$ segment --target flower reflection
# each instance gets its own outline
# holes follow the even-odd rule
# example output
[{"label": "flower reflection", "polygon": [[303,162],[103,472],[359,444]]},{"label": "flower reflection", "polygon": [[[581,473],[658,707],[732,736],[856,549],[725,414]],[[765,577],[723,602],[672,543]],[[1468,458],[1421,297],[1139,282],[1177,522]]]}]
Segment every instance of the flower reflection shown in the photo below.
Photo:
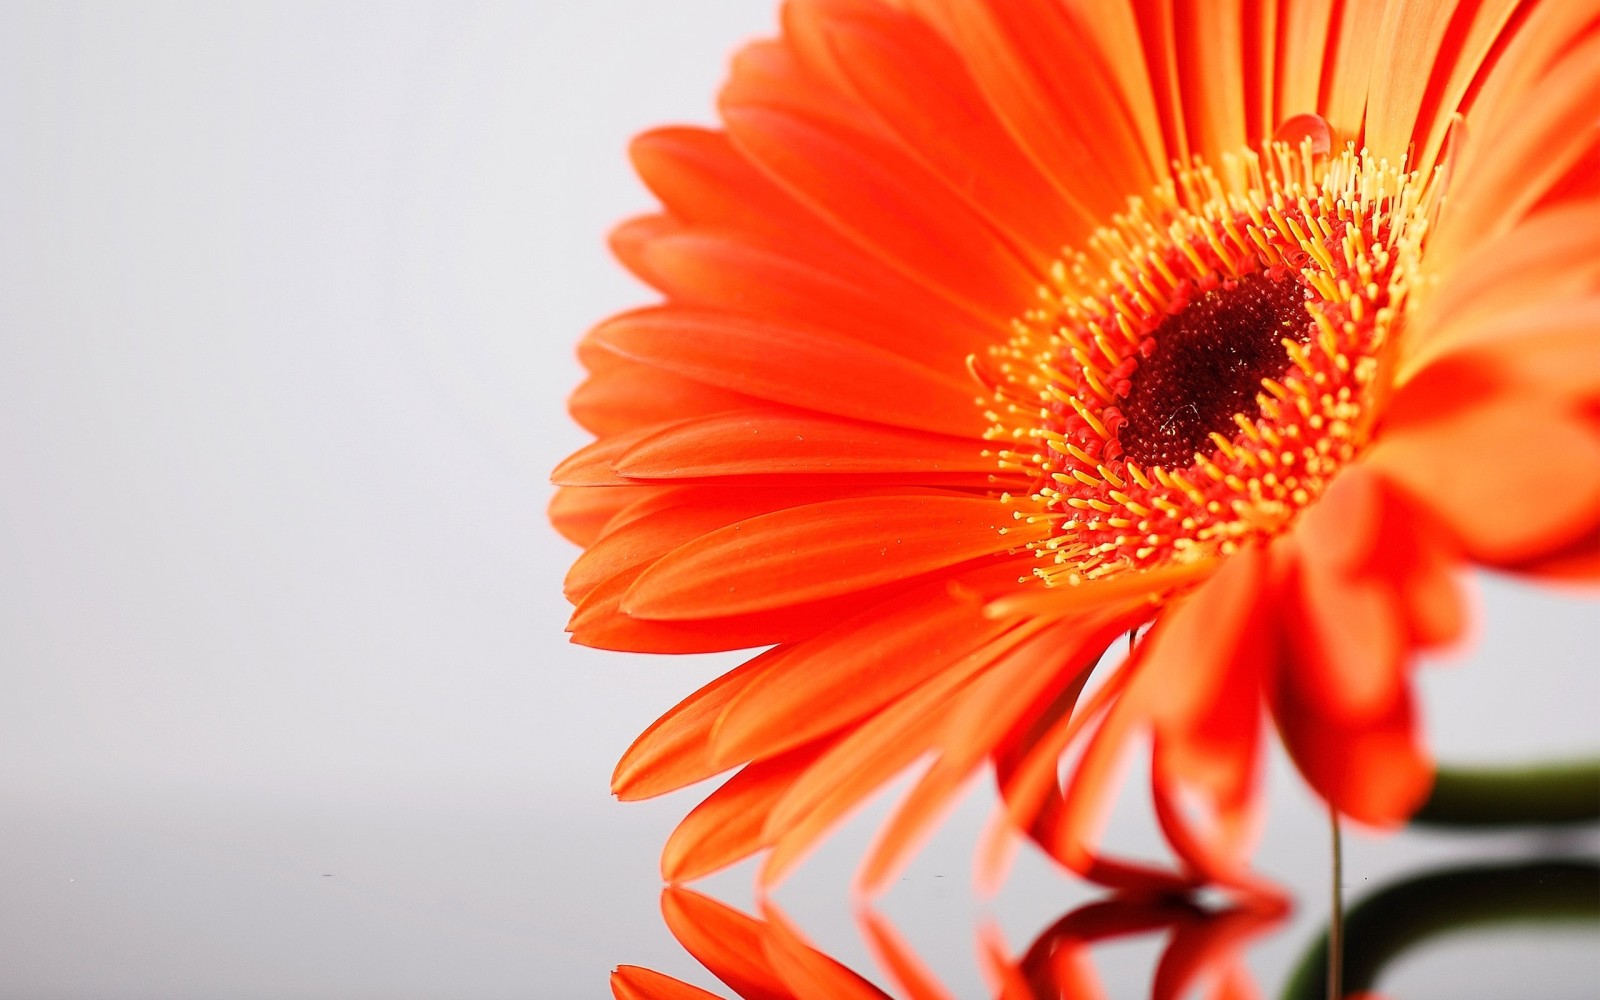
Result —
[{"label": "flower reflection", "polygon": [[[1148,981],[1151,1000],[1244,1000],[1270,994],[1289,1000],[1326,1000],[1326,938],[1291,943],[1305,952],[1288,977],[1259,989],[1245,962],[1246,949],[1287,922],[1288,907],[1271,899],[1213,910],[1186,898],[1111,896],[1065,913],[1018,955],[1009,951],[995,928],[982,928],[977,935],[978,961],[989,988],[984,993],[999,1000],[1075,999],[1130,995],[1127,982],[1103,980],[1093,961],[1095,948],[1157,934],[1164,937]],[[1344,1000],[1382,1000],[1391,994],[1377,992],[1386,969],[1399,959],[1464,930],[1541,924],[1600,923],[1600,860],[1584,857],[1478,863],[1414,873],[1371,890],[1349,911],[1345,927]],[[957,994],[940,982],[883,916],[867,908],[859,911],[861,934],[882,973],[879,986],[816,948],[773,903],[764,900],[756,917],[691,890],[672,886],[662,892],[662,914],[675,939],[741,1000],[956,1000]],[[725,997],[640,966],[621,966],[610,977],[616,1000],[729,1000]],[[1541,964],[1543,981],[1575,974],[1582,988],[1596,985],[1591,961],[1575,970]]]},{"label": "flower reflection", "polygon": [[[992,927],[979,933],[979,956],[992,995],[1003,1000],[1104,995],[1090,954],[1100,942],[1162,932],[1169,935],[1153,974],[1151,996],[1160,1000],[1176,1000],[1203,986],[1209,998],[1251,998],[1259,995],[1242,960],[1244,945],[1281,922],[1287,911],[1278,905],[1209,910],[1182,899],[1135,899],[1113,897],[1072,910],[1054,923],[1019,956],[1012,957]],[[662,911],[672,933],[689,953],[744,1000],[952,1000],[954,994],[939,982],[882,916],[867,909],[861,912],[862,933],[892,987],[885,990],[812,946],[772,902],[763,901],[759,920],[692,890],[669,886],[662,895]],[[706,1000],[717,995],[647,969],[624,965],[611,975],[612,994],[619,1000]]]},{"label": "flower reflection", "polygon": [[1151,997],[1163,999],[1187,996],[1194,988],[1209,986],[1206,997],[1243,998],[1259,996],[1242,958],[1245,944],[1283,921],[1288,909],[1278,903],[1264,908],[1233,907],[1222,910],[1206,910],[1186,900],[1140,900],[1112,898],[1071,911],[1040,936],[1016,964],[995,966],[1008,972],[1002,997],[1097,997],[1103,994],[1088,953],[1095,943],[1128,936],[1164,932],[1170,934],[1153,975]]}]

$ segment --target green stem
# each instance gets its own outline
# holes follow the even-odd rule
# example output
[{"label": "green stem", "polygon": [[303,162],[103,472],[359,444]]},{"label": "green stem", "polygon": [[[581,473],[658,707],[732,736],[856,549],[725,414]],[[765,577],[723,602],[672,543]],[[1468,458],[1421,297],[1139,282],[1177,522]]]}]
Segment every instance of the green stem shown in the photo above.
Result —
[{"label": "green stem", "polygon": [[1476,768],[1440,767],[1431,796],[1411,819],[1414,824],[1459,827],[1489,827],[1580,824],[1600,821],[1600,758],[1571,763],[1513,768]]},{"label": "green stem", "polygon": [[1327,936],[1327,996],[1340,999],[1345,995],[1342,987],[1344,915],[1343,908],[1342,874],[1342,844],[1338,810],[1330,804],[1329,811],[1332,862],[1331,867],[1331,888],[1329,929]]},{"label": "green stem", "polygon": [[[1592,922],[1600,920],[1600,864],[1590,858],[1444,870],[1426,874],[1381,889],[1351,909],[1344,922],[1343,988],[1353,993],[1372,989],[1381,970],[1398,955],[1430,939],[1467,928],[1518,922]],[[1328,935],[1324,933],[1304,955],[1281,995],[1282,1000],[1327,1000]]]}]

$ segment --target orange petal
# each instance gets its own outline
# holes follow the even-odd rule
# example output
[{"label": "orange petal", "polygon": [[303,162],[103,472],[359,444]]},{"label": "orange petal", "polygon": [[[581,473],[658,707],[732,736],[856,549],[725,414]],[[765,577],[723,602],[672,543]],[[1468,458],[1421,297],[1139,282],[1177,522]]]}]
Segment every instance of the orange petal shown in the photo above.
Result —
[{"label": "orange petal", "polygon": [[[1380,531],[1356,571],[1383,581],[1392,589],[1396,605],[1413,642],[1419,649],[1444,644],[1457,639],[1465,631],[1467,612],[1456,570],[1462,556],[1445,530],[1385,484],[1382,484]],[[1364,466],[1346,470],[1346,474],[1369,475],[1369,470]]]},{"label": "orange petal", "polygon": [[778,835],[759,877],[768,887],[779,881],[832,825],[884,783],[934,746],[942,728],[942,722],[960,693],[992,659],[981,655],[966,658],[913,690],[866,721],[830,749],[790,791],[768,817],[768,829]]},{"label": "orange petal", "polygon": [[[774,653],[762,677],[725,708],[715,730],[716,755],[722,759],[740,760],[764,756],[801,744],[872,713],[1001,635],[1009,626],[982,618],[969,603],[950,597],[951,581],[937,579],[860,613],[804,643]],[[1015,576],[1017,569],[1004,566],[981,572],[977,577]]]},{"label": "orange petal", "polygon": [[[1263,677],[1277,651],[1277,628],[1271,613],[1267,561],[1261,549],[1252,547],[1230,556],[1213,577],[1163,615],[1144,641],[1143,663],[1123,698],[1130,710],[1146,713],[1153,724],[1152,770],[1157,814],[1177,854],[1208,879],[1236,886],[1253,884],[1244,871],[1254,832],[1255,799],[1259,779]],[[1200,793],[1200,802],[1212,816],[1210,837],[1201,836],[1176,807],[1179,788]]]},{"label": "orange petal", "polygon": [[614,472],[614,461],[633,444],[660,429],[647,427],[602,438],[580,449],[556,466],[551,475],[552,483],[564,487],[609,487],[630,485],[630,481]]},{"label": "orange petal", "polygon": [[600,436],[624,434],[648,426],[659,426],[692,417],[751,406],[756,402],[751,397],[681,376],[651,365],[621,359],[594,373],[574,390],[568,401],[569,412],[582,427]]},{"label": "orange petal", "polygon": [[1067,617],[1091,612],[1098,607],[1144,597],[1152,602],[1214,571],[1215,565],[1212,560],[1168,565],[1149,570],[1123,573],[1073,584],[1048,587],[1041,585],[1027,587],[1014,594],[998,597],[985,605],[985,614],[1003,619],[1037,616]]},{"label": "orange petal", "polygon": [[647,248],[690,230],[682,221],[663,214],[650,214],[629,219],[615,227],[608,236],[608,243],[613,255],[634,275],[652,286],[664,291],[659,283],[659,277],[646,258]]},{"label": "orange petal", "polygon": [[641,491],[627,488],[601,488],[557,487],[551,499],[547,512],[552,524],[561,535],[576,544],[586,547],[595,543],[605,526],[620,511],[641,498]]},{"label": "orange petal", "polygon": [[1134,5],[1134,12],[1138,20],[1138,38],[1143,48],[1143,62],[1148,68],[1148,76],[1161,123],[1165,147],[1173,160],[1183,163],[1189,162],[1196,152],[1184,112],[1180,68],[1182,57],[1179,52],[1175,12],[1169,3]]},{"label": "orange petal", "polygon": [[693,880],[747,858],[771,843],[762,833],[769,811],[827,747],[825,740],[774,757],[749,763],[690,812],[671,834],[663,850],[661,863],[662,875],[669,882]]},{"label": "orange petal", "polygon": [[1260,691],[1252,687],[1273,642],[1263,610],[1266,582],[1266,562],[1260,548],[1249,547],[1222,561],[1215,574],[1167,609],[1140,647],[1143,664],[1126,694],[1163,730],[1173,734],[1202,732],[1209,714],[1241,702],[1248,704],[1253,717]]},{"label": "orange petal", "polygon": [[866,591],[755,613],[677,621],[654,621],[632,617],[622,610],[623,595],[631,584],[633,573],[622,573],[607,580],[585,596],[574,610],[568,628],[574,642],[594,648],[659,653],[714,652],[794,642],[812,637],[863,606],[891,597],[903,586],[896,582]]},{"label": "orange petal", "polygon": [[1239,150],[1266,135],[1248,136],[1244,73],[1249,69],[1244,56],[1244,33],[1247,21],[1244,0],[1211,0],[1205,3],[1175,4],[1179,81],[1191,152],[1205,157],[1212,164],[1221,164],[1223,154]]},{"label": "orange petal", "polygon": [[987,425],[972,402],[973,390],[964,373],[939,373],[890,352],[820,329],[785,325],[771,320],[685,307],[659,307],[618,315],[596,327],[589,336],[613,352],[685,377],[739,393],[841,416],[960,436],[980,436]]},{"label": "orange petal", "polygon": [[1542,555],[1536,559],[1509,568],[1516,572],[1539,577],[1551,582],[1600,583],[1600,523],[1568,545],[1554,552]]},{"label": "orange petal", "polygon": [[[1017,827],[1025,830],[1046,849],[1060,822],[1058,775],[1061,757],[1082,732],[1102,718],[1108,707],[1125,692],[1136,672],[1140,657],[1136,649],[1085,701],[1069,712],[1058,713],[1042,730],[1008,742],[995,756],[997,777],[1007,814]],[[994,863],[1004,858],[1003,852],[999,849],[989,852],[989,869],[980,868],[980,879],[994,880]]]},{"label": "orange petal", "polygon": [[[1568,48],[1550,70],[1538,79],[1537,86],[1506,100],[1503,117],[1488,123],[1482,120],[1488,111],[1475,106],[1467,118],[1469,136],[1493,137],[1479,145],[1454,178],[1449,210],[1442,215],[1435,239],[1444,245],[1446,260],[1475,241],[1502,232],[1526,214],[1595,143],[1594,94],[1600,91],[1600,35],[1594,35]],[[1548,6],[1578,8],[1589,5],[1575,3]],[[1500,63],[1509,63],[1510,52]]]},{"label": "orange petal", "polygon": [[1518,336],[1542,318],[1570,308],[1566,303],[1592,296],[1600,287],[1600,227],[1591,223],[1600,216],[1600,199],[1587,198],[1548,208],[1529,218],[1499,237],[1487,240],[1451,268],[1427,301],[1417,331],[1421,349],[1414,349],[1403,362],[1398,377],[1403,382],[1443,352],[1484,340]]},{"label": "orange petal", "polygon": [[692,784],[725,769],[713,766],[710,759],[710,736],[713,725],[724,707],[762,671],[776,651],[770,651],[716,678],[683,700],[649,726],[626,751],[614,770],[611,782],[612,792],[625,801],[648,798]]},{"label": "orange petal", "polygon": [[637,490],[639,502],[649,500],[618,515],[601,536],[571,567],[563,584],[568,598],[580,604],[600,585],[623,574],[637,575],[665,554],[698,537],[735,522],[780,509],[837,498],[850,492],[829,486],[743,486],[738,488],[704,489],[668,494],[657,491],[653,497],[644,489]]},{"label": "orange petal", "polygon": [[1027,725],[1054,706],[1072,704],[1088,677],[1088,672],[1110,642],[1126,630],[1128,613],[1113,610],[1096,617],[1041,630],[1003,654],[961,698],[961,703],[946,722],[941,755],[912,788],[883,827],[857,878],[864,892],[879,891],[909,855],[915,844],[986,758],[1016,728]]},{"label": "orange petal", "polygon": [[1314,114],[1324,109],[1319,97],[1324,78],[1331,71],[1325,61],[1335,55],[1336,47],[1327,44],[1337,26],[1333,22],[1334,0],[1288,0],[1280,5],[1282,45],[1276,61],[1277,91],[1273,126],[1299,114]]},{"label": "orange petal", "polygon": [[1120,699],[1112,705],[1098,727],[1088,737],[1085,751],[1069,775],[1059,814],[1044,817],[1048,822],[1031,830],[1038,842],[1056,859],[1085,878],[1114,889],[1143,894],[1187,891],[1193,880],[1147,864],[1129,862],[1100,855],[1097,846],[1099,834],[1111,806],[1131,737],[1140,720],[1134,705]]},{"label": "orange petal", "polygon": [[724,102],[781,108],[807,118],[884,138],[889,134],[868,108],[862,106],[826,44],[826,30],[837,8],[863,7],[863,0],[806,0],[784,4],[781,11],[782,37],[748,44],[735,55],[730,75],[718,97]]},{"label": "orange petal", "polygon": [[617,968],[610,977],[610,986],[615,1000],[722,1000],[716,995],[651,970],[640,967],[623,965]]},{"label": "orange petal", "polygon": [[1361,134],[1368,107],[1372,76],[1378,50],[1377,41],[1387,4],[1377,2],[1351,2],[1343,4],[1336,35],[1340,40],[1330,62],[1324,66],[1325,84],[1323,107],[1320,112],[1338,134],[1352,137]]},{"label": "orange petal", "polygon": [[699,229],[656,235],[629,252],[654,285],[679,303],[777,319],[791,325],[828,329],[942,369],[960,365],[967,354],[982,351],[1005,335],[1004,327],[977,322],[871,258],[795,245],[792,240],[771,246],[745,234]]},{"label": "orange petal", "polygon": [[1361,822],[1388,828],[1403,822],[1420,805],[1432,785],[1433,766],[1418,743],[1410,694],[1404,691],[1384,715],[1374,719],[1355,721],[1328,715],[1315,691],[1307,691],[1295,670],[1281,670],[1272,700],[1279,731],[1290,755],[1310,785],[1341,812]]},{"label": "orange petal", "polygon": [[668,552],[694,538],[742,518],[747,512],[725,502],[712,506],[679,505],[646,515],[608,532],[575,561],[564,579],[564,592],[570,601],[579,603],[606,581],[624,573],[636,574]]},{"label": "orange petal", "polygon": [[[1455,8],[1455,21],[1440,41],[1438,57],[1431,70],[1424,75],[1427,91],[1411,133],[1416,149],[1407,164],[1426,176],[1438,163],[1457,115],[1461,112],[1474,80],[1480,79],[1485,65],[1505,39],[1507,30],[1515,24],[1520,0],[1489,0],[1469,9]],[[1369,101],[1370,114],[1382,114],[1388,94],[1376,93]],[[1401,14],[1403,18],[1427,17],[1425,11],[1408,11]],[[1462,25],[1459,20],[1463,14],[1470,16],[1470,24]],[[1388,82],[1380,78],[1373,86],[1382,88]],[[1381,56],[1378,65],[1387,65]],[[1406,36],[1396,33],[1396,41]]]},{"label": "orange petal", "polygon": [[711,477],[797,476],[893,476],[915,486],[945,480],[984,486],[994,474],[995,460],[980,441],[915,432],[795,411],[772,408],[735,410],[679,423],[639,442],[614,462],[619,474],[636,479],[681,479]]},{"label": "orange petal", "polygon": [[1521,395],[1496,397],[1440,418],[1430,419],[1429,406],[1410,406],[1404,390],[1393,401],[1389,423],[1365,461],[1402,489],[1412,502],[1439,519],[1475,558],[1492,563],[1516,563],[1555,549],[1592,525],[1600,508],[1600,441],[1582,419],[1549,401]]},{"label": "orange petal", "polygon": [[[1477,56],[1456,63],[1446,37],[1463,10],[1452,4],[1386,4],[1377,32],[1364,47],[1375,51],[1373,65],[1383,68],[1372,76],[1367,108],[1365,141],[1372,154],[1398,163],[1404,157],[1430,151],[1427,143],[1416,144],[1418,138],[1428,135],[1418,129],[1425,98],[1449,76],[1455,101],[1446,101],[1447,114],[1456,110],[1456,104],[1493,38],[1496,25],[1503,25],[1515,6],[1507,0],[1495,0],[1472,12],[1477,30],[1472,47]],[[1413,144],[1425,147],[1412,151]]]},{"label": "orange petal", "polygon": [[836,597],[908,579],[1022,545],[1041,536],[1049,527],[1011,521],[1009,508],[988,498],[915,495],[900,497],[846,498],[762,515],[701,536],[668,554],[637,579],[623,601],[624,611],[640,618],[680,620],[746,614]]},{"label": "orange petal", "polygon": [[[1121,5],[1101,4],[1091,13],[1060,5],[974,4],[961,0],[909,0],[907,6],[937,25],[960,52],[979,88],[1016,140],[1092,226],[1121,207],[1128,191],[1148,188],[1168,164],[1133,18]],[[1058,240],[1066,245],[1075,242],[1072,231],[1064,231]]]},{"label": "orange petal", "polygon": [[838,242],[818,235],[815,219],[736,151],[725,133],[700,128],[670,127],[645,132],[634,139],[628,151],[638,175],[674,217],[690,224],[716,227],[762,235],[775,240],[801,240],[813,246]]},{"label": "orange petal", "polygon": [[[1587,298],[1543,303],[1500,316],[1450,341],[1447,350],[1415,376],[1418,383],[1430,379],[1457,387],[1478,384],[1494,386],[1497,390],[1518,389],[1556,403],[1565,400],[1578,403],[1600,399],[1600,338],[1594,334],[1600,327],[1600,293]],[[1593,276],[1600,280],[1600,264],[1594,265]]]},{"label": "orange petal", "polygon": [[1055,188],[1014,143],[965,69],[959,56],[923,21],[885,6],[864,6],[827,24],[826,42],[862,102],[877,112],[884,124],[924,163],[1039,269],[1047,269],[1070,234],[1082,231],[1087,220],[1072,210]]},{"label": "orange petal", "polygon": [[[1309,696],[1317,698],[1326,712],[1358,721],[1386,712],[1399,696],[1405,681],[1403,670],[1407,649],[1402,613],[1386,580],[1359,572],[1374,543],[1383,518],[1382,480],[1359,467],[1337,477],[1321,499],[1303,514],[1291,538],[1298,551],[1297,573],[1285,597],[1289,604],[1283,619],[1288,661],[1302,679]],[[1327,539],[1339,537],[1361,538],[1360,547],[1328,545]],[[1291,539],[1283,539],[1286,553]]]},{"label": "orange petal", "polygon": [[1038,278],[981,218],[904,151],[876,138],[824,125],[780,109],[724,101],[720,111],[738,148],[859,247],[922,284],[933,295],[947,295],[1003,323],[1029,300]]}]

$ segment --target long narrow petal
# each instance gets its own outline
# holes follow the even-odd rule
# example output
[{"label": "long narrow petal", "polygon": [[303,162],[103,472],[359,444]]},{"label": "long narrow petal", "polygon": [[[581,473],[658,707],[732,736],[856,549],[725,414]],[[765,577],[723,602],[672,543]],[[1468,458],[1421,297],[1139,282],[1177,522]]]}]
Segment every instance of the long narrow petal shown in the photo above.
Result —
[{"label": "long narrow petal", "polygon": [[[952,581],[940,578],[845,620],[812,639],[771,655],[764,673],[724,709],[712,737],[717,759],[740,760],[769,755],[798,745],[882,709],[913,688],[984,646],[1011,627],[982,617],[971,603],[951,595]],[[1017,569],[1005,565],[980,572],[976,577],[1015,576]]]},{"label": "long narrow petal", "polygon": [[569,412],[580,425],[592,433],[605,436],[626,434],[643,427],[664,425],[699,415],[749,407],[756,402],[749,396],[669,372],[657,366],[619,358],[617,363],[595,372],[575,389],[568,401]]},{"label": "long narrow petal", "polygon": [[689,881],[738,862],[769,845],[771,839],[763,833],[768,812],[827,747],[824,741],[748,764],[692,810],[673,831],[664,848],[661,862],[662,876],[670,882]]},{"label": "long narrow petal", "polygon": [[925,284],[936,285],[1003,323],[1040,279],[973,210],[903,151],[870,136],[831,129],[781,109],[729,103],[725,100],[720,112],[736,145],[748,156],[853,242]]},{"label": "long narrow petal", "polygon": [[640,492],[634,489],[558,487],[552,496],[547,512],[552,524],[561,535],[576,544],[587,547],[595,543],[608,523],[623,509],[641,499]]},{"label": "long narrow petal", "polygon": [[[1598,142],[1593,110],[1594,94],[1600,90],[1600,33],[1571,46],[1527,91],[1505,95],[1496,120],[1488,121],[1489,107],[1475,107],[1467,119],[1468,137],[1478,137],[1470,159],[1453,178],[1450,209],[1443,214],[1429,253],[1438,252],[1442,260],[1452,260],[1476,241],[1502,232],[1517,221]],[[1583,0],[1544,7],[1574,9],[1583,5]]]},{"label": "long narrow petal", "polygon": [[712,765],[710,755],[710,733],[723,708],[761,672],[774,654],[769,652],[715,678],[676,705],[653,723],[636,739],[616,765],[611,782],[612,792],[624,800],[638,800],[669,792],[707,778],[727,768]]},{"label": "long narrow petal", "polygon": [[769,241],[715,228],[682,228],[641,236],[629,253],[654,286],[680,304],[773,318],[804,327],[821,327],[940,368],[959,367],[967,354],[982,351],[1003,338],[1007,330],[997,324],[979,323],[873,259],[817,252],[789,241]]},{"label": "long narrow petal", "polygon": [[1086,221],[1020,150],[976,86],[956,52],[926,22],[886,6],[862,4],[862,9],[828,24],[827,42],[862,102],[876,112],[889,130],[938,176],[1039,269],[1045,269],[1058,257],[1061,244],[1084,229]]},{"label": "long narrow petal", "polygon": [[1265,136],[1248,136],[1245,84],[1245,0],[1211,0],[1205,4],[1176,4],[1176,41],[1181,50],[1178,59],[1181,92],[1192,150],[1214,164],[1221,162],[1222,155],[1243,148],[1252,140],[1258,141]]},{"label": "long narrow petal", "polygon": [[610,977],[610,986],[615,1000],[723,1000],[720,997],[691,985],[645,968],[624,965],[617,968]]},{"label": "long narrow petal", "polygon": [[1325,76],[1329,75],[1327,60],[1336,50],[1338,36],[1333,33],[1336,0],[1285,0],[1280,6],[1280,46],[1276,63],[1277,94],[1273,126],[1296,115],[1325,111],[1320,99]]},{"label": "long narrow petal", "polygon": [[1008,651],[971,687],[945,725],[940,756],[912,788],[883,827],[859,874],[858,883],[869,893],[884,887],[930,824],[1009,733],[1030,723],[1059,701],[1074,702],[1092,666],[1112,640],[1126,630],[1128,610],[1112,608],[1098,616],[1047,628]]},{"label": "long narrow petal", "polygon": [[1369,102],[1371,83],[1378,50],[1373,41],[1378,38],[1387,4],[1379,0],[1350,0],[1340,6],[1336,49],[1330,62],[1326,63],[1322,113],[1339,135],[1352,138],[1362,133]]},{"label": "long narrow petal", "polygon": [[958,695],[1001,649],[988,656],[976,654],[950,667],[862,724],[827,752],[791,790],[768,818],[769,830],[778,835],[760,875],[763,884],[772,885],[782,878],[838,819],[935,745],[943,720],[956,704]]},{"label": "long narrow petal", "polygon": [[623,611],[623,598],[635,575],[625,572],[609,579],[587,594],[575,609],[567,627],[574,642],[594,648],[653,653],[715,652],[794,642],[813,637],[833,622],[895,595],[905,585],[899,580],[833,597],[751,613],[668,621],[640,619]]},{"label": "long narrow petal", "polygon": [[[564,582],[565,592],[574,603],[581,603],[601,584],[627,574],[635,577],[667,553],[716,529],[766,513],[847,496],[904,495],[900,490],[868,488],[864,490],[808,484],[786,486],[747,485],[736,488],[686,490],[675,493],[636,491],[639,505],[614,515],[597,541],[571,567]],[[613,459],[613,467],[623,459]]]},{"label": "long narrow petal", "polygon": [[894,477],[914,486],[954,481],[983,489],[994,475],[995,463],[982,444],[971,439],[929,434],[798,411],[770,408],[734,410],[676,424],[635,444],[614,462],[616,472],[631,479],[683,479],[732,477],[859,476]]},{"label": "long narrow petal", "polygon": [[612,318],[594,329],[589,336],[613,352],[682,376],[750,396],[827,413],[915,429],[978,437],[988,426],[972,404],[973,390],[965,375],[940,373],[895,354],[821,329],[785,325],[772,320],[686,307],[662,307],[641,310]]},{"label": "long narrow petal", "polygon": [[1128,189],[1146,189],[1167,167],[1168,160],[1132,13],[1121,2],[1071,5],[972,4],[961,0],[910,0],[907,5],[937,24],[946,37],[958,43],[973,77],[1016,140],[1094,224],[1120,207]]},{"label": "long narrow petal", "polygon": [[1008,507],[986,498],[916,495],[901,497],[850,498],[773,512],[716,530],[672,551],[639,577],[622,602],[629,615],[653,619],[686,619],[745,614],[830,598],[915,577],[1002,552],[1043,536],[1043,528],[1011,521]]}]

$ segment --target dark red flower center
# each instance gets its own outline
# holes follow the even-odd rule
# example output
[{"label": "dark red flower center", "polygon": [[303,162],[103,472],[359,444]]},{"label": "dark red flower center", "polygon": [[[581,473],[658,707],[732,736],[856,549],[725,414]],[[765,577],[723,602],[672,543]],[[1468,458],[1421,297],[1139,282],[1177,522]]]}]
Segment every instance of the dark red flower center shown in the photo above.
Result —
[{"label": "dark red flower center", "polygon": [[1261,414],[1257,399],[1264,378],[1281,378],[1292,362],[1282,340],[1308,341],[1311,322],[1304,306],[1310,294],[1304,285],[1280,267],[1275,275],[1261,270],[1219,284],[1174,309],[1138,350],[1136,367],[1118,387],[1118,407],[1126,421],[1116,433],[1124,455],[1144,465],[1178,469],[1193,463],[1196,451],[1208,453],[1215,448],[1208,436],[1215,431],[1230,439],[1236,432],[1235,413],[1253,421]]}]

